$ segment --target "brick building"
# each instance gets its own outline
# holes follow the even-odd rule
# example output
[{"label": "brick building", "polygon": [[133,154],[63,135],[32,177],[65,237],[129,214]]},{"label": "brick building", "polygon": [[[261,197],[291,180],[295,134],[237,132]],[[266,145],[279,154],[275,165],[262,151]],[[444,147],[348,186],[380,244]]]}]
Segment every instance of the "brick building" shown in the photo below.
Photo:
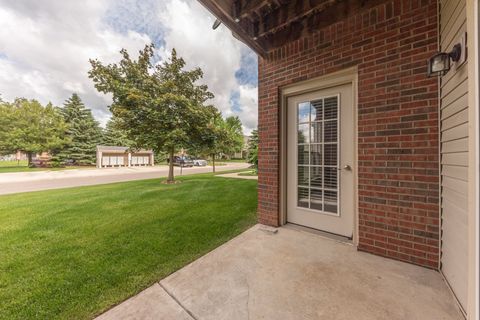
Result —
[{"label": "brick building", "polygon": [[[292,223],[342,236],[363,251],[439,270],[450,285],[467,317],[475,319],[477,297],[475,290],[478,273],[478,0],[385,0],[289,1],[199,0],[228,28],[259,55],[259,152],[258,219],[260,223],[275,226]],[[450,70],[445,66],[439,76],[428,76],[427,69],[436,66],[433,58],[439,51],[451,54],[442,56],[442,63],[451,63]]]}]

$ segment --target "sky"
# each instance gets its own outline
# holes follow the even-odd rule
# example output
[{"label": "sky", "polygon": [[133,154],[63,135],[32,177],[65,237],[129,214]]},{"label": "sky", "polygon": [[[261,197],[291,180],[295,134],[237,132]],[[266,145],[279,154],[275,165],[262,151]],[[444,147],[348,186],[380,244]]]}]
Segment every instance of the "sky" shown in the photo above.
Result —
[{"label": "sky", "polygon": [[134,55],[148,43],[155,43],[159,62],[167,59],[173,47],[186,60],[188,69],[200,66],[204,72],[202,83],[207,84],[215,97],[212,102],[225,116],[238,115],[244,126],[244,133],[249,134],[257,125],[257,58],[254,52],[232,36],[230,31],[222,25],[216,30],[211,30],[215,19],[197,0],[14,0],[0,0],[0,95],[4,101],[12,101],[17,97],[36,99],[45,104],[49,102],[60,106],[76,91],[103,126],[111,116],[108,107],[111,102],[110,97],[97,92],[87,74],[90,68],[89,59],[95,58],[105,63],[115,63],[121,59],[119,52],[123,47]]}]

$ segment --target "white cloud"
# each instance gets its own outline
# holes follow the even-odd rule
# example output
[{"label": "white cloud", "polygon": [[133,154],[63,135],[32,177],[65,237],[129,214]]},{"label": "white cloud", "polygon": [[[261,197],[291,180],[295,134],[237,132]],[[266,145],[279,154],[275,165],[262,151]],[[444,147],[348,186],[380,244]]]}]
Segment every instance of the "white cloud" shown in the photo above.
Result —
[{"label": "white cloud", "polygon": [[239,103],[242,110],[239,115],[242,121],[244,128],[244,133],[248,135],[251,133],[251,130],[257,128],[258,92],[258,88],[251,86],[241,85],[239,88],[239,96],[240,94]]},{"label": "white cloud", "polygon": [[107,7],[107,2],[93,0],[83,1],[44,1],[20,1],[0,1],[0,51],[6,58],[0,60],[0,92],[5,100],[12,100],[16,97],[36,98],[43,103],[50,101],[59,106],[75,91],[79,93],[86,104],[93,109],[96,117],[104,124],[110,115],[107,108],[110,102],[110,98],[97,92],[87,74],[90,67],[89,58],[95,58],[112,62],[120,58],[118,53],[122,47],[136,52],[151,40],[147,35],[131,32],[120,34],[106,27],[101,19]]},{"label": "white cloud", "polygon": [[204,81],[215,95],[214,103],[216,107],[220,109],[225,116],[237,115],[231,104],[231,95],[235,92],[239,92],[242,112],[237,113],[244,124],[244,130],[247,135],[257,124],[256,88],[251,88],[244,86],[240,86],[234,72],[240,68],[241,52],[247,48],[244,44],[233,38],[230,31],[223,25],[214,31],[212,27],[215,18],[211,15],[196,1],[171,0],[166,2],[165,8],[159,14],[160,20],[166,29],[164,37],[166,45],[162,54],[164,58],[170,53],[172,48],[176,49],[178,54],[187,61],[187,67],[200,66],[204,72]]},{"label": "white cloud", "polygon": [[[195,0],[166,0],[162,2],[142,0],[87,0],[83,1],[65,0],[0,0],[0,93],[5,100],[12,100],[18,96],[38,99],[44,103],[50,101],[59,106],[75,91],[79,93],[86,104],[93,109],[96,117],[104,124],[110,115],[107,109],[111,98],[97,92],[87,74],[90,67],[89,58],[97,58],[105,62],[116,62],[120,57],[119,50],[124,47],[130,52],[136,52],[152,40],[156,41],[160,56],[166,57],[173,47],[186,60],[189,68],[200,66],[204,72],[204,81],[215,95],[214,104],[226,115],[239,114],[247,133],[256,126],[257,108],[256,87],[240,85],[234,74],[241,66],[242,51],[248,50],[245,45],[233,38],[229,30],[223,26],[213,32],[211,27],[215,19]],[[231,95],[238,92],[241,112],[232,110]]]}]

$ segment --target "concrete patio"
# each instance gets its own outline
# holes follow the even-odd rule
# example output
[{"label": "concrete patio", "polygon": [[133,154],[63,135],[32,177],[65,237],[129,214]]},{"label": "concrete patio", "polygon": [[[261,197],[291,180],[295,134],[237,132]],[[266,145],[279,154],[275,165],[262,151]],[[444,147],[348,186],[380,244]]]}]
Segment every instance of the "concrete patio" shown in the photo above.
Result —
[{"label": "concrete patio", "polygon": [[435,271],[357,251],[352,245],[344,243],[288,225],[276,231],[257,225],[227,243],[98,317],[98,319],[292,319],[386,319],[433,320],[464,319],[440,274]]}]

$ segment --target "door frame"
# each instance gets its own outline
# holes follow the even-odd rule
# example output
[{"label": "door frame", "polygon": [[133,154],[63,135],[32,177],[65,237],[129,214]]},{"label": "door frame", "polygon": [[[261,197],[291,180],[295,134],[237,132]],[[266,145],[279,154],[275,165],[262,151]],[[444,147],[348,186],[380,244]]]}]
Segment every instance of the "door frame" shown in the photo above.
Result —
[{"label": "door frame", "polygon": [[358,72],[357,67],[353,67],[319,77],[304,81],[298,82],[279,88],[280,114],[279,120],[280,128],[280,148],[279,152],[280,158],[280,167],[279,224],[284,226],[287,222],[287,127],[287,101],[289,97],[347,84],[352,84],[353,111],[354,133],[353,142],[354,154],[353,169],[355,173],[354,176],[354,200],[353,243],[356,247],[358,243],[358,157],[358,92],[357,88],[358,78]]}]

